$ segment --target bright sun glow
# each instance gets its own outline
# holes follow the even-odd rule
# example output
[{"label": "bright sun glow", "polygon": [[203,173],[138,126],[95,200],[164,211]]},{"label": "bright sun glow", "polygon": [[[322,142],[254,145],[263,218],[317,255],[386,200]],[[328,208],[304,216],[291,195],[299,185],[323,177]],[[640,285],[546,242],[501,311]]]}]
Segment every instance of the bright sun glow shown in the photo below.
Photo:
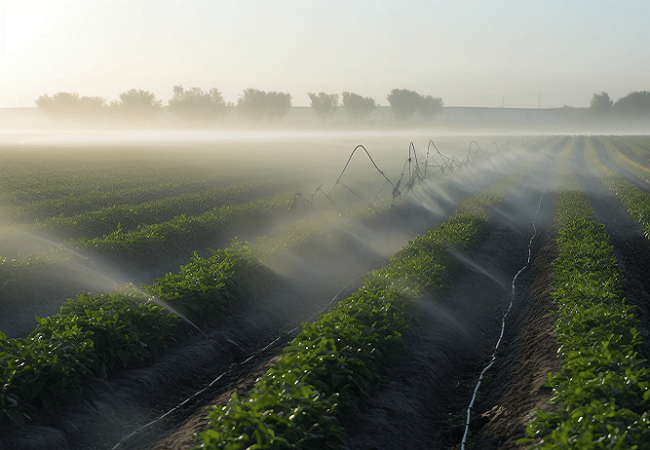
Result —
[{"label": "bright sun glow", "polygon": [[47,8],[42,8],[38,2],[29,3],[14,1],[2,1],[0,4],[0,35],[2,55],[3,59],[8,59],[16,55],[36,37],[40,29],[47,18]]}]

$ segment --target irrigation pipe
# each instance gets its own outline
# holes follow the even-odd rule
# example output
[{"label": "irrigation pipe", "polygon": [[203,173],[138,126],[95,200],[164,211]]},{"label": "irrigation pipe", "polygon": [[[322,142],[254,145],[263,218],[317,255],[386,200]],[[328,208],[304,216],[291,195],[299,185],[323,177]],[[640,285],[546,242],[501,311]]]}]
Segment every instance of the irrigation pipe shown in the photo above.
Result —
[{"label": "irrigation pipe", "polygon": [[[522,272],[527,269],[531,261],[532,245],[537,233],[537,229],[533,220],[532,225],[534,231],[529,241],[527,260],[525,264],[514,276],[511,283],[511,293],[509,305],[503,315],[502,320],[500,335],[495,347],[489,363],[483,369],[480,374],[467,410],[466,422],[464,434],[461,443],[461,450],[465,450],[465,445],[469,434],[469,430],[471,419],[471,412],[475,402],[483,378],[489,369],[493,366],[496,361],[496,356],[504,335],[506,319],[513,305],[515,296],[515,284],[517,279]],[[541,196],[535,216],[538,214],[546,191],[546,185]]]},{"label": "irrigation pipe", "polygon": [[[160,416],[148,423],[142,426],[120,440],[111,450],[115,450],[119,448],[127,441],[142,431],[158,422],[198,397],[217,383],[224,377],[236,369],[246,364],[258,356],[266,352],[276,344],[283,338],[291,335],[299,330],[302,325],[299,325],[291,330],[283,333],[267,345],[258,351],[253,352],[247,359],[239,363],[235,363],[217,377],[204,388],[194,393],[178,404]],[[348,283],[336,293],[323,309],[309,317],[305,322],[311,322],[321,314],[325,313],[329,308],[332,303],[339,301],[342,293],[349,289],[351,285],[356,284],[372,273],[371,271],[356,278]]]},{"label": "irrigation pipe", "polygon": [[[341,178],[345,172],[349,164],[357,149],[362,148],[375,168],[390,184],[394,186],[393,184],[379,167],[375,163],[367,149],[361,144],[360,144],[355,147],[350,156],[343,170],[339,176],[334,186],[338,185]],[[331,196],[331,190],[330,193]]]},{"label": "irrigation pipe", "polygon": [[[275,345],[279,340],[296,332],[302,326],[300,325],[291,330],[283,333],[259,351],[255,351],[245,360],[239,363],[235,363],[227,370],[222,373],[204,388],[196,392],[154,420],[142,426],[120,440],[111,450],[115,450],[119,448],[127,441],[137,434],[168,416],[202,394],[234,370],[246,364]],[[414,144],[411,142],[409,146],[409,157],[407,161],[409,165],[409,180],[405,186],[405,190],[411,190],[416,181],[416,175],[421,180],[426,179],[426,171],[429,158],[429,149],[432,144],[443,161],[443,165],[437,165],[439,172],[444,172],[446,166],[453,172],[455,162],[460,170],[465,165],[469,165],[469,161],[461,163],[453,156],[449,158],[442,154],[432,140],[430,140],[427,155],[427,159],[424,164],[424,178],[421,173]],[[300,193],[296,194],[290,208],[295,207],[296,201],[300,198],[307,204],[311,204],[316,193],[321,192],[333,203],[330,196],[335,187],[340,184],[354,195],[361,199],[354,191],[340,181],[356,151],[360,148],[364,150],[369,159],[375,168],[386,180],[375,199],[389,183],[393,188],[393,197],[402,193],[398,190],[402,179],[395,185],[376,164],[368,151],[363,145],[359,144],[355,147],[329,195],[318,186],[309,198],[305,199]],[[371,271],[356,278],[340,289],[321,311],[309,317],[306,322],[312,322],[318,315],[326,312],[332,303],[337,302],[340,295],[344,292],[353,284],[373,273]],[[493,361],[481,373],[470,408],[472,407],[483,374],[493,363],[495,358],[493,354]],[[415,169],[411,175],[411,150],[415,160]],[[512,305],[512,300],[510,306],[504,315],[501,336],[503,336],[505,324],[505,318]],[[513,280],[513,296],[514,294],[514,283],[517,277],[527,266],[524,266]],[[468,420],[465,435],[469,426],[469,409],[468,410]],[[495,355],[501,340],[501,337],[495,349]],[[530,259],[530,246],[534,237],[529,245],[529,261]],[[462,450],[464,450],[465,437],[464,436]]]}]

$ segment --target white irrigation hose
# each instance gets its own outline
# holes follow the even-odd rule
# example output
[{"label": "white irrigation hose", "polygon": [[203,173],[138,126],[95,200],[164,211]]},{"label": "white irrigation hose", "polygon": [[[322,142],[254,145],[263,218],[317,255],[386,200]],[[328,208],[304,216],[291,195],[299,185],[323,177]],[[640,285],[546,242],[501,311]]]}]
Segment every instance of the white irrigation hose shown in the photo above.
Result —
[{"label": "white irrigation hose", "polygon": [[[496,344],[489,364],[481,371],[469,405],[467,411],[465,430],[461,443],[461,450],[465,450],[465,445],[468,437],[471,418],[471,411],[473,407],[483,378],[486,372],[492,367],[496,360],[496,355],[504,335],[506,318],[513,305],[515,294],[515,284],[518,276],[530,265],[532,244],[537,234],[537,229],[533,220],[532,225],[534,232],[529,241],[528,250],[528,255],[526,263],[515,275],[512,280],[511,287],[511,293],[510,302],[503,316],[502,321],[500,336]],[[546,186],[545,186],[535,214],[536,217],[541,207],[542,200],[545,194]]]}]

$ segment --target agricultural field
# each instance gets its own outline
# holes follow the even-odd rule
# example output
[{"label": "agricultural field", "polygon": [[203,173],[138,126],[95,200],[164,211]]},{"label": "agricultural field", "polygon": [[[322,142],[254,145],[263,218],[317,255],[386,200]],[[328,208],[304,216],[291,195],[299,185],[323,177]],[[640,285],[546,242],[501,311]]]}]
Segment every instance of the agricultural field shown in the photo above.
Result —
[{"label": "agricultural field", "polygon": [[650,276],[650,137],[636,136],[431,137],[392,133],[172,133],[124,133],[6,135],[0,153],[0,449],[282,449],[431,449],[650,449]]}]

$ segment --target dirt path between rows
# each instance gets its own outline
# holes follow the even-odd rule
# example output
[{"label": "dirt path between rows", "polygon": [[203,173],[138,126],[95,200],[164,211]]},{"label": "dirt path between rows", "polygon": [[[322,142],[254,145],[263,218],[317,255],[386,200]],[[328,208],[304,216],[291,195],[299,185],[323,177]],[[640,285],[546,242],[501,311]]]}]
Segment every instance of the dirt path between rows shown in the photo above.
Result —
[{"label": "dirt path between rows", "polygon": [[[624,290],[623,295],[627,303],[636,306],[634,313],[641,323],[637,328],[645,343],[646,359],[650,356],[648,349],[650,345],[650,278],[647,273],[650,266],[650,243],[643,235],[643,226],[637,221],[630,217],[625,207],[604,185],[599,179],[585,169],[584,156],[581,151],[583,143],[581,143],[574,161],[579,183],[594,210],[594,219],[604,225],[614,247],[614,255],[624,276]],[[645,364],[650,368],[650,360]]]},{"label": "dirt path between rows", "polygon": [[[208,400],[194,401],[140,434],[141,427],[162,414],[214,379],[215,375],[225,371],[323,307],[342,286],[384,262],[387,255],[372,252],[373,247],[358,239],[357,234],[366,237],[370,231],[378,241],[397,232],[408,234],[411,230],[423,232],[447,218],[458,198],[469,194],[457,189],[455,198],[429,210],[421,207],[391,210],[382,221],[357,224],[359,230],[349,226],[342,230],[334,230],[320,240],[289,255],[281,263],[296,270],[300,283],[286,286],[273,297],[248,305],[224,323],[202,335],[197,335],[178,345],[151,367],[127,371],[114,379],[93,381],[95,392],[89,396],[89,404],[68,406],[56,414],[48,414],[24,429],[5,433],[0,438],[0,448],[11,450],[101,450],[111,448],[132,432],[137,436],[119,446],[120,450],[152,448],[157,439],[175,431],[181,424],[181,434],[162,444],[172,448],[183,443],[190,449],[189,436],[204,427],[205,406],[230,398],[231,388],[243,393],[258,376],[253,367],[240,367],[239,373],[233,372],[211,391]],[[477,263],[494,276],[482,276],[469,266],[462,268],[467,277],[473,278],[458,299],[445,303],[445,315],[430,321],[425,315],[420,320],[424,329],[410,334],[407,343],[416,354],[420,352],[425,362],[423,366],[410,366],[413,371],[426,370],[434,361],[422,351],[429,343],[461,336],[463,354],[451,353],[442,354],[434,372],[440,375],[436,385],[453,396],[468,388],[477,369],[489,356],[488,343],[494,344],[510,279],[524,262],[531,231],[527,217],[523,230],[505,224],[518,213],[514,204],[512,211],[502,208],[503,215],[492,224],[492,232]],[[394,372],[398,380],[404,380],[404,387],[417,388],[418,372],[411,380],[408,373]],[[403,448],[403,442],[393,438],[393,446],[376,448]],[[529,286],[532,281],[526,273],[522,278],[522,286]],[[398,409],[409,408],[408,404],[393,400]],[[254,364],[264,364],[268,356],[261,355]],[[472,332],[487,325],[484,336]],[[485,293],[493,300],[475,302]],[[345,426],[350,429],[351,445],[354,438],[355,426]],[[437,420],[430,415],[426,417],[429,426]],[[447,424],[442,424],[437,431],[451,429]],[[440,398],[439,404],[446,408],[447,399]],[[463,304],[462,295],[472,300]],[[491,268],[496,258],[499,268]],[[513,254],[522,255],[515,262]],[[389,422],[398,424],[387,414]],[[354,282],[348,289],[355,290]],[[520,191],[514,198],[520,199]],[[445,359],[453,360],[447,365]]]},{"label": "dirt path between rows", "polygon": [[418,322],[406,336],[406,353],[391,366],[390,381],[371,398],[365,399],[359,413],[348,418],[344,426],[348,432],[347,449],[372,450],[403,448],[416,449],[459,449],[464,434],[466,414],[479,373],[489,362],[500,333],[502,318],[512,296],[512,279],[525,265],[531,236],[536,232],[531,223],[536,222],[537,234],[531,245],[531,264],[517,279],[512,308],[507,317],[504,337],[499,350],[497,363],[488,373],[478,394],[470,429],[469,445],[476,449],[513,448],[516,440],[524,436],[525,424],[538,407],[544,406],[549,396],[548,389],[542,387],[548,372],[558,367],[553,321],[547,312],[553,307],[550,295],[551,265],[556,253],[553,223],[556,192],[543,192],[546,174],[533,172],[525,176],[522,185],[516,187],[491,214],[489,235],[473,254],[461,259],[463,267],[450,292],[442,298],[420,302],[423,313]]},{"label": "dirt path between rows", "polygon": [[[546,193],[546,202],[540,202],[541,193],[530,187],[518,189],[492,214],[489,237],[462,265],[460,275],[451,291],[442,300],[423,299],[416,303],[422,314],[405,337],[406,351],[388,370],[389,382],[370,397],[363,400],[357,413],[344,418],[342,424],[348,432],[347,448],[360,450],[408,448],[445,449],[459,448],[465,425],[462,410],[467,408],[478,373],[489,360],[500,331],[501,320],[511,294],[511,279],[524,266],[533,229],[532,222],[539,206],[538,234],[532,245],[533,260],[529,268],[518,278],[515,305],[510,314],[500,353],[502,358],[490,373],[491,381],[485,383],[481,400],[477,405],[472,429],[475,448],[514,448],[514,441],[524,436],[525,424],[538,407],[544,406],[550,394],[542,385],[548,372],[558,368],[556,343],[549,311],[552,307],[550,296],[551,265],[556,251],[553,231],[549,231],[553,216],[555,192]],[[195,444],[190,435],[205,430],[207,407],[172,435],[155,446],[156,450],[188,450]],[[543,185],[541,174],[531,174]],[[251,382],[252,377],[245,377],[241,383]],[[222,397],[214,402],[228,400]]]},{"label": "dirt path between rows", "polygon": [[[422,313],[405,337],[406,352],[395,361],[386,374],[390,381],[361,403],[358,412],[345,418],[343,424],[348,432],[346,449],[371,450],[406,448],[413,449],[459,449],[465,426],[465,412],[480,371],[489,360],[496,340],[512,277],[524,264],[523,260],[532,230],[530,226],[540,193],[529,187],[539,184],[529,178],[529,186],[522,186],[492,214],[489,237],[465,261],[452,290],[439,300],[423,299],[417,303]],[[477,450],[500,450],[521,449],[514,443],[525,436],[526,424],[539,408],[548,410],[551,389],[543,387],[548,372],[559,370],[558,347],[553,329],[552,264],[557,257],[556,228],[552,222],[555,192],[547,192],[538,216],[546,219],[536,223],[538,233],[532,245],[532,262],[517,280],[514,306],[509,314],[497,362],[489,372],[480,390],[473,417],[468,447]],[[640,225],[629,217],[624,208],[599,180],[582,171],[579,175],[579,182],[593,207],[595,219],[604,224],[614,246],[614,252],[625,275],[625,298],[630,303],[636,305],[636,314],[641,322],[639,330],[646,343],[650,342],[650,280],[646,273],[650,263],[650,245],[642,236]],[[207,407],[169,439],[159,443],[155,450],[189,450],[194,444],[189,435],[204,430]],[[240,388],[249,386],[256,374],[251,374],[235,386]],[[585,166],[578,156],[573,162],[580,171]],[[215,399],[215,403],[226,401],[226,396]],[[579,141],[577,155],[583,150]]]}]

